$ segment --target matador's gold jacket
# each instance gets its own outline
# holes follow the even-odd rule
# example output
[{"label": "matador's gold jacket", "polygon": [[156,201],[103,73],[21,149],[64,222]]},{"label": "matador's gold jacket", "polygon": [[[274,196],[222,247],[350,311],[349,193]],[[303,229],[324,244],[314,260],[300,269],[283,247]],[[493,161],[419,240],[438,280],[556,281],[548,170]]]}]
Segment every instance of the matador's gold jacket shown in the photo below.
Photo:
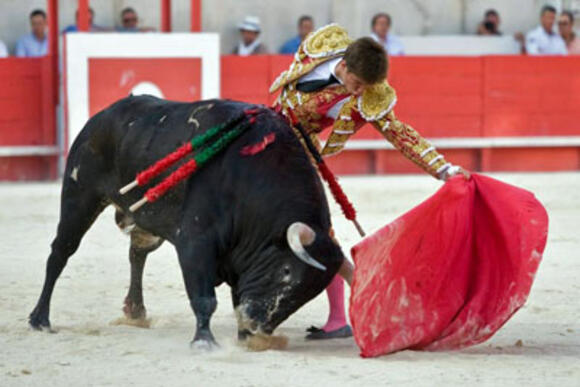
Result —
[{"label": "matador's gold jacket", "polygon": [[[351,40],[344,28],[332,23],[312,33],[302,42],[288,70],[281,73],[270,89],[271,94],[282,89],[274,107],[280,111],[292,122],[299,122],[311,136],[332,125],[332,132],[321,152],[323,156],[333,155],[341,151],[349,138],[367,122],[371,123],[393,146],[424,170],[439,179],[451,164],[444,159],[429,142],[423,139],[414,129],[398,120],[392,110],[397,101],[394,89],[385,81],[376,84],[366,89],[362,95],[358,97],[350,94],[343,85],[330,86],[318,91],[307,93],[296,90],[298,80],[317,66],[327,61],[343,56]],[[328,111],[337,103],[346,99],[334,120],[327,116]]]}]

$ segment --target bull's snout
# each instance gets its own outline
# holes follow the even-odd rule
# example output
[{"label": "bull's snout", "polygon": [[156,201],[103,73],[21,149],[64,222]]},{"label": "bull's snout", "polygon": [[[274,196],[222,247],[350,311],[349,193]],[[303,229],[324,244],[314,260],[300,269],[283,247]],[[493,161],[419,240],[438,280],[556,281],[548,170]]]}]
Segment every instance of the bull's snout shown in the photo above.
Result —
[{"label": "bull's snout", "polygon": [[272,325],[272,321],[265,321],[267,314],[263,313],[258,304],[249,302],[240,304],[236,309],[236,315],[238,322],[238,339],[249,349],[255,351],[261,351],[269,349],[285,349],[288,343],[288,338],[284,336],[271,335],[276,325]]}]

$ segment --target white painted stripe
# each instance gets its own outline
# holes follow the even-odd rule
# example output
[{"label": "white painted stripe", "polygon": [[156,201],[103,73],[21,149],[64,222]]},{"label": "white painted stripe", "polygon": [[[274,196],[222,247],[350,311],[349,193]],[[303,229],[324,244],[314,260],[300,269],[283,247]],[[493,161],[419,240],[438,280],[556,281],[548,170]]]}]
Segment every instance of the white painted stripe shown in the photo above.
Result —
[{"label": "white painted stripe", "polygon": [[434,148],[436,147],[431,146],[429,147],[422,152],[421,151],[420,157],[422,158],[428,154],[430,152],[436,149]]},{"label": "white painted stripe", "polygon": [[385,124],[382,126],[381,131],[385,132],[389,127],[390,125],[390,121],[388,120],[386,120]]},{"label": "white painted stripe", "polygon": [[[430,139],[431,144],[439,149],[468,149],[491,148],[511,148],[542,147],[546,148],[553,147],[580,147],[580,136],[542,136],[540,137],[476,137],[454,138],[446,138]],[[346,143],[345,149],[358,150],[389,149],[395,149],[387,140],[352,140]]]},{"label": "white painted stripe", "polygon": [[351,134],[356,133],[352,130],[334,130],[334,133],[339,134]]},{"label": "white painted stripe", "polygon": [[428,162],[428,166],[432,166],[433,165],[439,160],[443,158],[443,156],[442,155],[438,155]]},{"label": "white painted stripe", "polygon": [[452,164],[451,163],[447,163],[445,164],[436,170],[436,172],[438,175],[445,171],[449,168],[450,168]]},{"label": "white painted stripe", "polygon": [[55,156],[60,154],[59,148],[55,146],[0,146],[0,157],[10,157],[33,156]]}]

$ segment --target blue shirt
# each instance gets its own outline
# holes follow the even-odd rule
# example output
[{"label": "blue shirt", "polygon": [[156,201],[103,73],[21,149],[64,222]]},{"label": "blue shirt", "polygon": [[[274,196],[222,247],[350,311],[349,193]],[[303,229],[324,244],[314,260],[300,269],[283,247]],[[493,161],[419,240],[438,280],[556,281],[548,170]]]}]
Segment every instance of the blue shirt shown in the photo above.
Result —
[{"label": "blue shirt", "polygon": [[[77,25],[69,25],[62,31],[63,33],[78,32],[79,30]],[[89,27],[89,32],[97,32],[103,31],[107,30],[103,27],[94,24]]]},{"label": "blue shirt", "polygon": [[43,56],[47,55],[48,51],[48,40],[46,37],[40,41],[32,33],[22,36],[18,41],[16,47],[15,55],[18,57],[36,57]]},{"label": "blue shirt", "polygon": [[285,42],[282,46],[279,51],[280,54],[294,54],[298,49],[300,45],[301,41],[300,36],[297,36]]}]

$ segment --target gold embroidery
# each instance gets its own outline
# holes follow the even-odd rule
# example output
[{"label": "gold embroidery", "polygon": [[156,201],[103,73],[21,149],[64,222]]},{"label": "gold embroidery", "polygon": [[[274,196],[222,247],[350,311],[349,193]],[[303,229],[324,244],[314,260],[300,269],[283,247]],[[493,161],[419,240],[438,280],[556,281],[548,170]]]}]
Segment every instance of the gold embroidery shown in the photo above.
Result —
[{"label": "gold embroidery", "polygon": [[332,131],[321,153],[323,157],[339,153],[343,149],[346,142],[361,126],[356,123],[352,118],[352,114],[357,111],[356,102],[356,98],[350,97],[348,101],[341,107],[338,117],[334,122]]},{"label": "gold embroidery", "polygon": [[[391,112],[384,118],[372,123],[390,143],[406,157],[428,173],[437,178],[438,178],[437,170],[448,162],[434,148],[428,152],[424,151],[433,147],[431,144],[420,136],[411,126],[407,125],[396,119],[395,114]],[[390,121],[387,131],[382,131],[381,128],[386,125],[386,121]]]},{"label": "gold embroidery", "polygon": [[288,70],[282,73],[274,82],[268,92],[273,93],[303,76],[319,65],[329,60],[342,56],[348,45],[352,42],[347,33],[343,28],[335,24],[331,24],[320,29],[308,35],[304,42],[300,46]]},{"label": "gold embroidery", "polygon": [[336,24],[330,24],[309,35],[305,40],[303,47],[305,53],[309,56],[313,58],[325,57],[344,52],[346,48],[352,41],[348,36],[346,30]]},{"label": "gold embroidery", "polygon": [[365,89],[362,95],[358,99],[358,107],[362,117],[368,121],[374,121],[382,118],[392,110],[396,102],[396,95],[394,89],[390,87],[386,81],[385,82],[381,82]]}]

